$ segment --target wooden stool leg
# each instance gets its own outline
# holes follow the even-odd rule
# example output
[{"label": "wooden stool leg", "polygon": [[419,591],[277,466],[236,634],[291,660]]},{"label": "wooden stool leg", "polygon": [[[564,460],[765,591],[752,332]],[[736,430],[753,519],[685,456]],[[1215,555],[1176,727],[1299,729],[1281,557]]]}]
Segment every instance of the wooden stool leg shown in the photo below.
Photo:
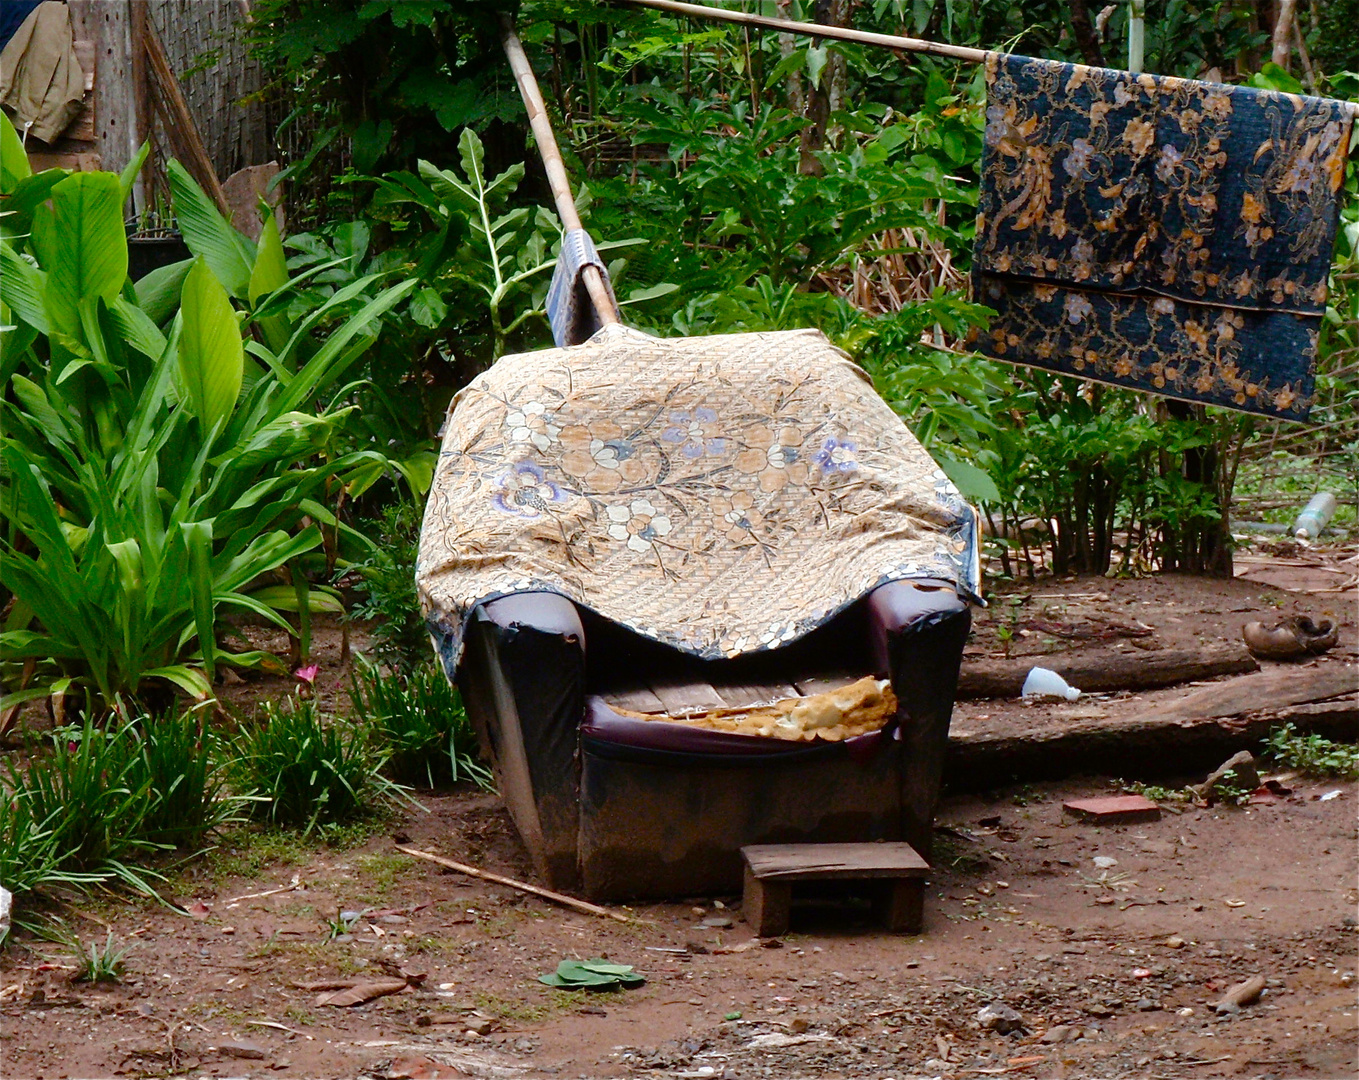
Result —
[{"label": "wooden stool leg", "polygon": [[757,935],[763,937],[781,936],[787,932],[790,918],[791,896],[791,883],[775,881],[762,881],[747,867],[745,871],[742,916]]},{"label": "wooden stool leg", "polygon": [[882,915],[884,923],[889,930],[914,934],[923,931],[923,881],[919,878],[902,878],[891,882]]}]

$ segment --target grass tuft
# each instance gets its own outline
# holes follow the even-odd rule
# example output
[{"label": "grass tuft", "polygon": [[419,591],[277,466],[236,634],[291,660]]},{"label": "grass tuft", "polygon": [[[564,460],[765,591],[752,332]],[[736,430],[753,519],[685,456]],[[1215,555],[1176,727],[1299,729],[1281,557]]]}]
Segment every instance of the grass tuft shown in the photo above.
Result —
[{"label": "grass tuft", "polygon": [[405,673],[385,674],[378,666],[358,660],[351,673],[350,695],[356,720],[365,724],[390,754],[388,765],[391,775],[400,782],[434,787],[468,780],[487,790],[491,785],[491,773],[477,758],[476,738],[458,694],[440,670],[426,663]]}]

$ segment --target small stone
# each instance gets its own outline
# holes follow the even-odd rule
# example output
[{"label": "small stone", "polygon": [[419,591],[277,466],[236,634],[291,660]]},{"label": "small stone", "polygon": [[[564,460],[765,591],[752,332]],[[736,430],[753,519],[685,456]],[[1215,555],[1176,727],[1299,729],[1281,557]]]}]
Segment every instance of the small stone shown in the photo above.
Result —
[{"label": "small stone", "polygon": [[975,1018],[983,1028],[1003,1034],[1023,1030],[1024,1024],[1022,1016],[1015,1010],[1000,1002],[993,1002],[978,1010]]},{"label": "small stone", "polygon": [[721,929],[731,928],[734,924],[732,918],[725,916],[718,916],[714,915],[703,919],[701,925],[708,928]]},{"label": "small stone", "polygon": [[268,1051],[263,1047],[247,1040],[227,1040],[217,1044],[215,1048],[218,1053],[233,1058],[253,1060],[262,1060],[268,1058]]},{"label": "small stone", "polygon": [[804,1018],[799,1017],[793,1019],[789,1025],[790,1031],[794,1034],[802,1034],[807,1032],[810,1027],[810,1022]]},{"label": "small stone", "polygon": [[1260,787],[1260,779],[1253,755],[1247,751],[1241,751],[1234,755],[1209,775],[1203,784],[1196,789],[1201,796],[1208,799],[1221,798],[1227,789],[1238,791],[1251,792]]},{"label": "small stone", "polygon": [[1177,935],[1171,935],[1164,940],[1164,946],[1173,949],[1180,949],[1184,947],[1186,943],[1185,939]]},{"label": "small stone", "polygon": [[1139,1011],[1145,1012],[1160,1011],[1160,1005],[1156,1002],[1148,998],[1142,998],[1137,1001],[1134,1007]]},{"label": "small stone", "polygon": [[1092,1002],[1085,1006],[1085,1012],[1089,1015],[1099,1018],[1106,1018],[1112,1016],[1114,1011],[1111,1007],[1105,1004]]},{"label": "small stone", "polygon": [[1064,1042],[1075,1038],[1079,1030],[1069,1025],[1058,1025],[1047,1030],[1040,1038],[1041,1043],[1051,1044]]},{"label": "small stone", "polygon": [[473,1017],[466,1023],[466,1030],[480,1036],[484,1036],[490,1034],[494,1028],[494,1022],[487,1018],[477,1017]]},{"label": "small stone", "polygon": [[1096,869],[1109,869],[1118,865],[1118,861],[1112,857],[1104,856],[1093,856],[1092,861]]}]

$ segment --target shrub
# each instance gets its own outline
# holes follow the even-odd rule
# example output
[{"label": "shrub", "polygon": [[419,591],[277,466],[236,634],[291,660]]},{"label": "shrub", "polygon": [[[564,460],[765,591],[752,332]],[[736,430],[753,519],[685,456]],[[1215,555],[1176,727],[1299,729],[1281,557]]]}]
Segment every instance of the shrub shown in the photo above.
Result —
[{"label": "shrub", "polygon": [[[333,598],[306,587],[297,563],[328,540],[353,539],[325,506],[361,468],[366,483],[388,460],[369,448],[335,453],[329,444],[350,411],[340,400],[315,408],[321,395],[345,396],[342,380],[373,340],[375,321],[414,288],[414,280],[381,289],[378,274],[357,279],[291,320],[282,319],[281,307],[295,289],[272,221],[258,247],[232,229],[176,163],[169,164],[176,214],[195,259],[129,284],[121,207],[127,191],[115,174],[92,172],[60,177],[33,212],[30,251],[19,233],[0,236],[0,297],[5,309],[3,342],[6,385],[0,403],[0,574],[13,598],[0,643],[7,669],[28,685],[0,697],[0,709],[39,697],[84,694],[86,707],[103,714],[124,701],[167,701],[171,685],[206,698],[217,666],[284,665],[263,652],[227,650],[218,640],[218,610],[246,611],[291,630],[280,610],[334,606]],[[236,303],[263,340],[250,341],[248,362]],[[260,581],[287,566],[295,587]]]},{"label": "shrub", "polygon": [[290,699],[264,705],[258,726],[247,727],[235,741],[231,767],[235,788],[250,799],[255,814],[276,824],[302,826],[305,835],[319,824],[343,821],[403,797],[401,789],[381,773],[387,756],[372,744],[366,725],[336,721],[327,723],[311,700]]},{"label": "shrub", "polygon": [[430,640],[415,590],[415,568],[421,523],[421,509],[415,502],[401,501],[387,505],[364,529],[375,541],[373,553],[347,570],[359,575],[363,597],[353,608],[354,617],[373,620],[373,653],[382,664],[399,674],[410,674],[429,660]]},{"label": "shrub", "polygon": [[351,674],[350,694],[355,718],[367,725],[390,752],[389,770],[402,783],[425,783],[431,787],[443,782],[470,781],[487,790],[491,785],[491,772],[477,759],[476,738],[457,692],[439,669],[425,663],[404,674],[384,674],[379,667],[359,661]]}]

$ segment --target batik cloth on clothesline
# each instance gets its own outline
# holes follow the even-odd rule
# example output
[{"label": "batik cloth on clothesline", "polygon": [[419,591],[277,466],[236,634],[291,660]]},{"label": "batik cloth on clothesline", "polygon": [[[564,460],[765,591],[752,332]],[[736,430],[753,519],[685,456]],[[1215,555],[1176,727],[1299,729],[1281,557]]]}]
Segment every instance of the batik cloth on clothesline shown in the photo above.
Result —
[{"label": "batik cloth on clothesline", "polygon": [[1315,353],[1326,297],[1353,107],[1343,102],[1262,90],[993,54],[987,60],[988,105],[973,279],[975,298],[999,313],[975,344],[987,356],[1173,397],[1291,419],[1306,419],[1313,394]]},{"label": "batik cloth on clothesline", "polygon": [[707,659],[724,658],[789,644],[887,581],[946,579],[967,599],[979,598],[977,515],[851,360],[815,329],[662,340],[613,324],[582,345],[504,357],[457,394],[448,421],[421,534],[416,576],[421,603],[449,671],[458,663],[464,627],[478,605],[508,594],[552,591],[648,638]]}]

